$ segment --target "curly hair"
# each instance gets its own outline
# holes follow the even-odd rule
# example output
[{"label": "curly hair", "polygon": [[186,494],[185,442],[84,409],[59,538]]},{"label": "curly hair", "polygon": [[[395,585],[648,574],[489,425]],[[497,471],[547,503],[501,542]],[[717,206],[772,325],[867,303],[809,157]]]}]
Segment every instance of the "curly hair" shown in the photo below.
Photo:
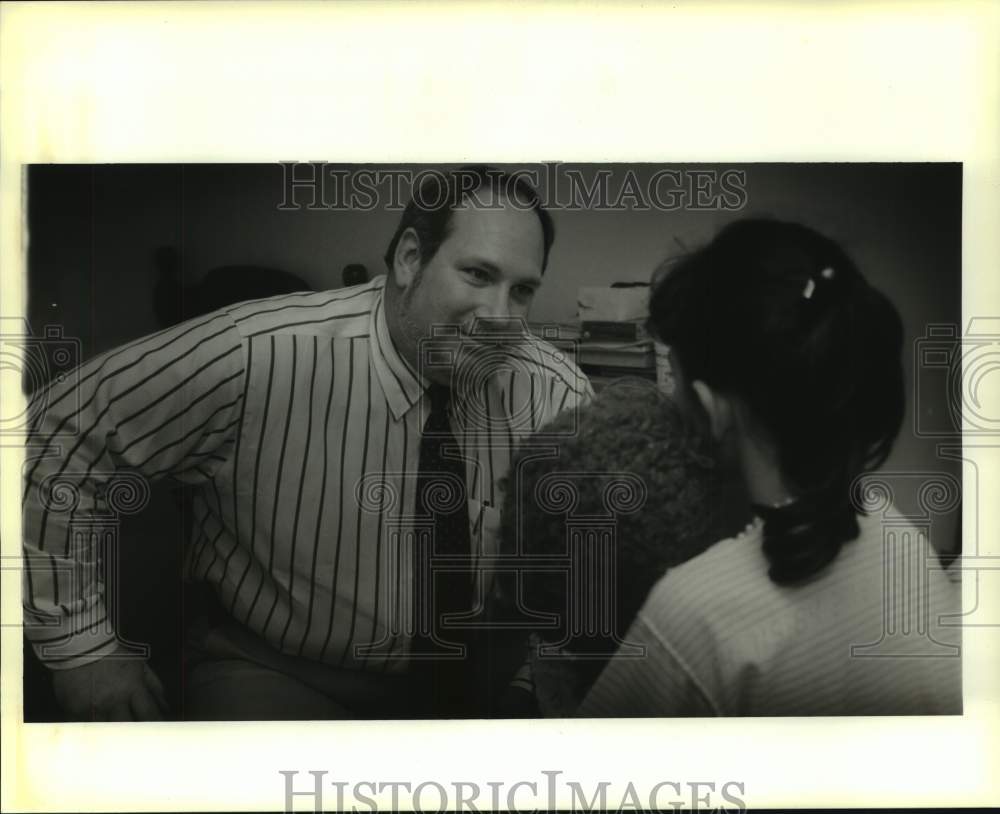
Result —
[{"label": "curly hair", "polygon": [[[535,634],[548,643],[561,643],[566,652],[588,657],[574,668],[581,686],[589,686],[607,657],[617,648],[651,588],[668,569],[701,553],[718,538],[717,498],[721,490],[712,441],[704,428],[645,380],[623,380],[605,389],[593,402],[576,413],[559,416],[541,432],[525,440],[514,455],[506,483],[501,537],[504,554],[567,561],[572,529],[578,538],[606,528],[611,517],[615,534],[609,566],[614,571],[612,628],[598,633],[582,631],[578,620],[611,610],[597,607],[608,598],[599,589],[576,596],[565,570],[525,569],[519,597],[514,576],[498,577],[502,601],[524,613],[552,614],[559,622],[553,627],[535,627]],[[633,501],[613,516],[609,511],[610,490],[623,483],[630,483]],[[576,499],[573,506],[552,499],[559,489]],[[537,454],[547,448],[559,454]]]}]

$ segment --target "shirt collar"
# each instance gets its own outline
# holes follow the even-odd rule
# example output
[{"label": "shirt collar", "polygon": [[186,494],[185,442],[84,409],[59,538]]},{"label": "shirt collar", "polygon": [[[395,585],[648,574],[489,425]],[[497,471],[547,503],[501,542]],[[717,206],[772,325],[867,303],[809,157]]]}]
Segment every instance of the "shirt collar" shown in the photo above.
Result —
[{"label": "shirt collar", "polygon": [[385,312],[385,288],[388,279],[385,278],[377,294],[375,304],[371,311],[369,333],[372,338],[370,358],[372,367],[395,419],[399,420],[420,400],[429,383],[399,354],[391,338]]}]

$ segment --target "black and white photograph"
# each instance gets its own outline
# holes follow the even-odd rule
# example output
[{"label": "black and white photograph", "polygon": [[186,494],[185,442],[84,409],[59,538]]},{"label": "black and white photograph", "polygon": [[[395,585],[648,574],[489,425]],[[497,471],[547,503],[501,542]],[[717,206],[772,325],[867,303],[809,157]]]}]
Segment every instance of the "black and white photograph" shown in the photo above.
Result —
[{"label": "black and white photograph", "polygon": [[25,710],[53,720],[279,720],[555,717],[961,714],[960,573],[947,568],[959,553],[960,469],[936,455],[935,440],[950,412],[947,363],[960,317],[961,167],[955,164],[363,166],[285,163],[270,165],[29,166],[29,327],[37,326],[35,370],[56,374],[34,384],[24,488],[26,657]]},{"label": "black and white photograph", "polygon": [[[997,585],[993,503],[1000,418],[995,226],[1000,112],[987,110],[1000,48],[986,33],[1000,18],[974,3],[927,4],[909,14],[880,7],[513,4],[58,4],[15,2],[0,10],[2,299],[0,337],[3,554],[4,810],[750,810],[763,807],[984,805],[995,792]],[[926,62],[929,42],[953,58]]]}]

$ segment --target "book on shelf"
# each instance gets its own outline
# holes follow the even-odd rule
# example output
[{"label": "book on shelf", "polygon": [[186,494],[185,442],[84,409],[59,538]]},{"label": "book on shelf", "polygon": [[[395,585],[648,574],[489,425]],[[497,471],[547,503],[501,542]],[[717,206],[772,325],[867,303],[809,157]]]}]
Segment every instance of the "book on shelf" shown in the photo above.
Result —
[{"label": "book on shelf", "polygon": [[[637,339],[620,338],[599,340],[586,336],[579,325],[560,325],[558,326],[533,326],[533,332],[555,347],[574,355],[574,361],[580,365],[596,365],[616,368],[641,369],[655,370],[655,354],[652,340],[632,329],[631,335],[642,337]],[[622,337],[628,332],[622,331]]]},{"label": "book on shelf", "polygon": [[655,376],[638,375],[634,372],[620,372],[609,375],[590,372],[589,370],[583,370],[596,394],[599,393],[605,388],[618,382],[637,379],[648,383],[652,386],[656,386]]},{"label": "book on shelf", "polygon": [[633,368],[610,365],[603,365],[581,364],[580,368],[588,377],[593,376],[597,376],[613,378],[630,377],[636,377],[648,379],[655,381],[656,377],[655,368]]},{"label": "book on shelf", "polygon": [[585,320],[580,323],[580,336],[583,341],[608,342],[626,342],[631,343],[650,339],[643,320],[635,321],[615,321]]}]

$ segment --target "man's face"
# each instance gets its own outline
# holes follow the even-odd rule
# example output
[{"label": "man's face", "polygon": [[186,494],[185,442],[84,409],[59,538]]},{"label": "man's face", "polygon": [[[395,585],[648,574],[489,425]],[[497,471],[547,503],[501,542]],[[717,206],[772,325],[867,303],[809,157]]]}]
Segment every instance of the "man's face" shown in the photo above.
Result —
[{"label": "man's face", "polygon": [[[403,353],[415,362],[427,346],[420,341],[433,336],[433,347],[440,349],[468,347],[487,333],[509,334],[520,330],[522,320],[526,320],[535,291],[541,282],[544,251],[542,228],[537,214],[512,207],[503,197],[485,200],[498,207],[465,206],[453,212],[449,233],[433,257],[421,269],[418,261],[408,263],[404,250],[402,263],[397,253],[396,282],[405,288],[396,315]],[[451,375],[443,365],[439,368],[430,357],[417,362],[424,375],[433,380],[444,381]]]}]

